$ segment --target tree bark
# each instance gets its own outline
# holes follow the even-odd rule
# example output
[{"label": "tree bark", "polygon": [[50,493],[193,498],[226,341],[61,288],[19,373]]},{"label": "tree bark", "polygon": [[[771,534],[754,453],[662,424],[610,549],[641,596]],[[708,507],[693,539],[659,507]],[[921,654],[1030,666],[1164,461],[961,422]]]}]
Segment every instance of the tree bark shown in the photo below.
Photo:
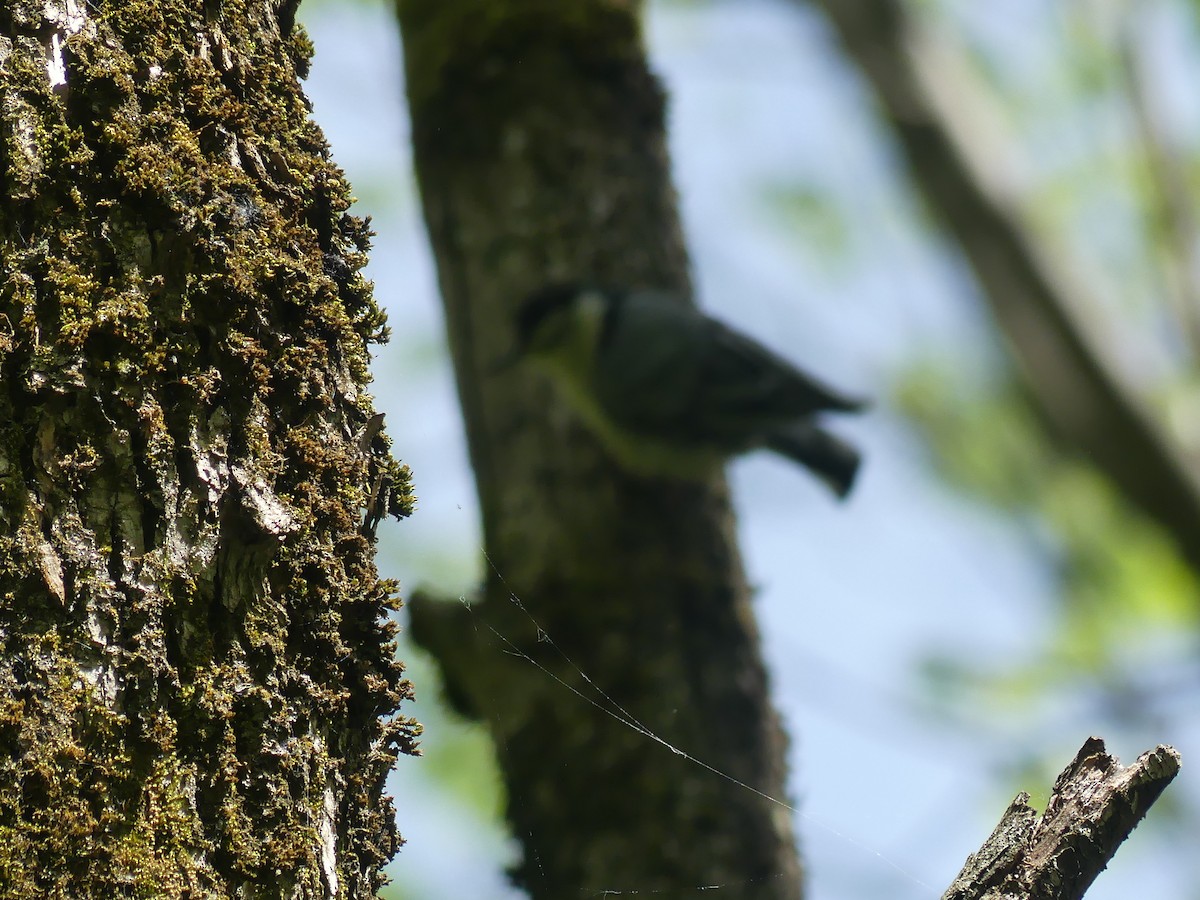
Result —
[{"label": "tree bark", "polygon": [[1040,817],[1028,804],[1029,795],[1022,791],[1008,807],[996,829],[977,853],[971,855],[942,900],[1079,900],[1160,794],[1180,770],[1180,755],[1171,747],[1163,745],[1143,754],[1126,768],[1106,752],[1103,740],[1091,737],[1055,782],[1046,810]]},{"label": "tree bark", "polygon": [[[639,479],[617,468],[543,380],[519,367],[496,368],[513,347],[512,315],[523,297],[548,281],[571,278],[689,293],[688,268],[665,151],[662,89],[646,67],[636,5],[625,0],[399,1],[418,179],[439,275],[457,381],[481,503],[490,573],[479,605],[413,603],[413,636],[438,658],[450,696],[461,709],[488,721],[508,791],[508,820],[524,852],[514,876],[537,899],[600,895],[605,889],[690,898],[700,886],[719,884],[745,898],[798,898],[801,891],[789,811],[729,779],[780,799],[785,793],[785,742],[768,691],[724,480],[690,483]],[[725,780],[570,692],[558,679],[729,776]]]},{"label": "tree bark", "polygon": [[350,197],[298,86],[312,48],[293,22],[294,4],[161,0],[112,4],[10,0],[0,11],[0,177],[8,201],[0,212],[0,865],[0,894],[6,897],[373,897],[398,840],[383,782],[397,753],[412,751],[416,726],[392,715],[408,693],[385,612],[395,606],[393,585],[376,578],[371,527],[379,512],[407,512],[407,472],[390,459],[385,438],[371,430],[367,344],[382,335],[382,318],[361,275],[370,231],[346,212]]}]

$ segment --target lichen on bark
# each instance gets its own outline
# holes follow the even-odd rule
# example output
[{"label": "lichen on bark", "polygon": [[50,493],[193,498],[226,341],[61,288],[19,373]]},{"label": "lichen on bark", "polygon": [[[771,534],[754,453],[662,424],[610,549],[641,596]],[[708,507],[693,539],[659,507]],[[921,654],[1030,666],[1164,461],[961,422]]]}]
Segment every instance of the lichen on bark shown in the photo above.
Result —
[{"label": "lichen on bark", "polygon": [[299,88],[312,48],[288,10],[250,3],[133,2],[107,5],[17,0],[0,11],[0,174],[9,201],[0,212],[0,896],[370,897],[399,841],[383,782],[398,752],[414,752],[417,725],[396,712],[411,690],[394,655],[395,584],[377,578],[372,522],[378,512],[405,516],[413,505],[407,469],[391,459],[387,437],[370,429],[369,344],[386,338],[385,321],[361,272],[371,236],[367,223],[349,214],[351,197]]}]

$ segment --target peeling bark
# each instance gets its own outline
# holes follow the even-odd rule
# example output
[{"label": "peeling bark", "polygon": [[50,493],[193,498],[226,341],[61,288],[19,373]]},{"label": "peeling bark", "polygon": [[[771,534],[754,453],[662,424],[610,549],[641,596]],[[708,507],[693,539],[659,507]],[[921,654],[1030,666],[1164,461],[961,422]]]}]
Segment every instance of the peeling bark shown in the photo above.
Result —
[{"label": "peeling bark", "polygon": [[962,871],[943,896],[943,900],[1079,900],[1181,767],[1179,755],[1173,748],[1162,745],[1141,755],[1132,765],[1123,768],[1115,758],[1106,753],[1102,739],[1090,738],[1056,781],[1045,811],[1040,817],[1028,804],[1029,794],[1022,792],[1016,797],[983,847],[969,858]]}]

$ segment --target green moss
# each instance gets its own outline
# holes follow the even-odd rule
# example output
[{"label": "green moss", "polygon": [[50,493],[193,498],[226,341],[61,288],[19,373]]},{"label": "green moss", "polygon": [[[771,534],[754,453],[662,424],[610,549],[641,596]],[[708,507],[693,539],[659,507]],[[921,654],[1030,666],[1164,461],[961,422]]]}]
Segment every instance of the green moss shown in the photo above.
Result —
[{"label": "green moss", "polygon": [[[378,868],[399,842],[382,784],[397,749],[413,750],[416,724],[393,714],[409,694],[384,615],[399,602],[376,575],[363,510],[381,480],[390,483],[386,511],[402,516],[412,509],[411,484],[382,434],[364,451],[357,438],[371,416],[368,346],[386,335],[383,317],[361,275],[371,232],[349,213],[350,193],[309,115],[295,77],[312,51],[300,30],[281,41],[264,5],[227,1],[208,19],[191,2],[135,2],[111,6],[68,41],[68,91],[56,94],[46,84],[40,37],[20,36],[6,65],[3,178],[12,202],[0,215],[0,374],[0,523],[0,751],[0,879],[20,896],[229,896],[235,889],[263,897],[322,891],[318,829],[328,788],[338,801],[343,888],[354,896],[372,895]],[[27,21],[40,22],[42,7],[26,2]]]}]

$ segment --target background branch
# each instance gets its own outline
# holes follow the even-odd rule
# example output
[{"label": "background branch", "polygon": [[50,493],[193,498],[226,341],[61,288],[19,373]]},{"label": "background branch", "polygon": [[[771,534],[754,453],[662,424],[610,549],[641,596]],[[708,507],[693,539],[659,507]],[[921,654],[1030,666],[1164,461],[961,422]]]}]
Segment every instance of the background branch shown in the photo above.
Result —
[{"label": "background branch", "polygon": [[976,126],[982,98],[969,93],[970,80],[959,62],[936,43],[898,0],[817,0],[875,91],[923,196],[968,260],[1015,359],[1021,379],[1052,434],[1099,467],[1130,500],[1166,528],[1194,569],[1200,569],[1200,488],[1193,465],[1128,384],[1102,334],[1087,317],[1089,292],[1059,246],[1052,255],[1030,234],[1021,217],[1014,192],[1004,178],[1003,157]]},{"label": "background branch", "polygon": [[[525,853],[513,874],[533,897],[551,900],[616,892],[674,896],[713,883],[744,886],[757,900],[795,900],[801,895],[800,867],[787,810],[648,741],[609,715],[611,708],[737,780],[775,798],[785,796],[785,742],[770,696],[724,479],[687,482],[635,478],[612,463],[548,384],[520,366],[496,369],[513,348],[512,317],[524,297],[549,281],[572,278],[690,293],[687,261],[665,146],[663,90],[646,65],[638,5],[621,0],[490,0],[485,16],[475,0],[399,3],[416,170],[438,275],[481,512],[489,571],[478,605],[441,607],[431,600],[411,604],[413,637],[435,655],[451,700],[488,723],[508,797],[507,818]],[[564,685],[591,695],[602,684],[604,710],[581,702]]]},{"label": "background branch", "polygon": [[1119,74],[1123,76],[1126,95],[1145,156],[1150,185],[1151,223],[1147,230],[1151,240],[1159,236],[1163,245],[1161,256],[1166,272],[1165,289],[1174,307],[1174,314],[1193,361],[1200,357],[1200,227],[1189,201],[1189,180],[1186,166],[1163,127],[1154,99],[1139,41],[1137,16],[1130,10],[1126,12],[1119,41],[1120,59]]}]

